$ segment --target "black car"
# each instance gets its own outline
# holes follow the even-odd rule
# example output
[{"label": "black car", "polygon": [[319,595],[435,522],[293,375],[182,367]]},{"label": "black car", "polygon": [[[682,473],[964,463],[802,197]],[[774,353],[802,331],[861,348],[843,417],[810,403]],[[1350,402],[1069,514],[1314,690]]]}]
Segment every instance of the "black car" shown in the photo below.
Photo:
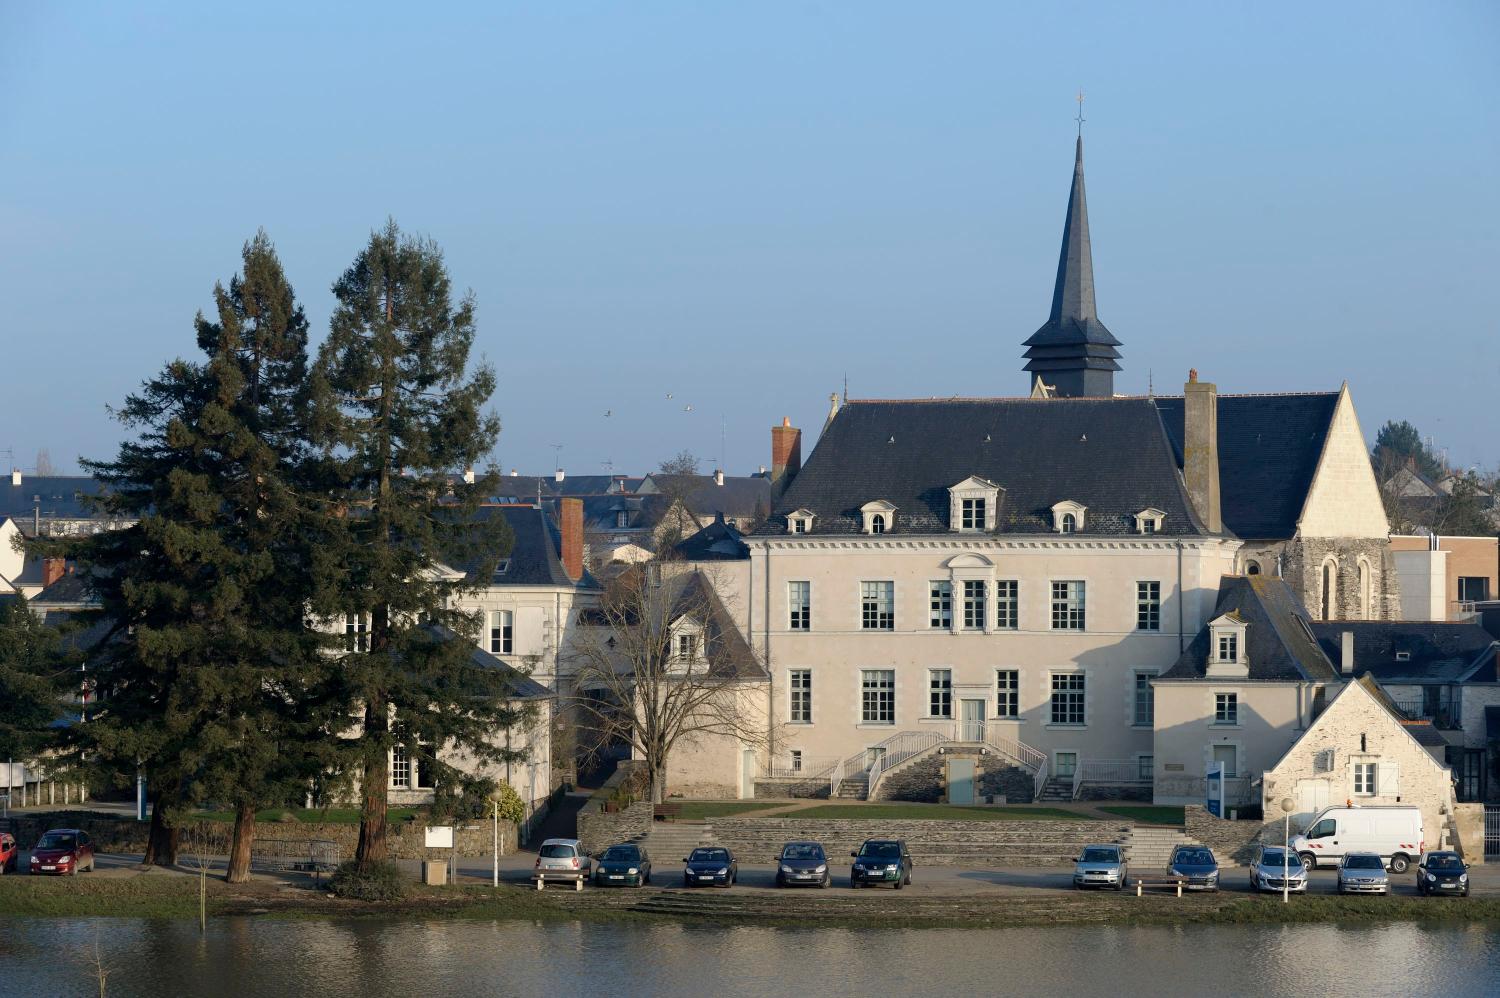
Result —
[{"label": "black car", "polygon": [[1219,868],[1211,850],[1203,846],[1180,845],[1175,848],[1171,857],[1169,871],[1171,876],[1183,879],[1188,890],[1199,890],[1218,891]]},{"label": "black car", "polygon": [[609,847],[598,858],[595,873],[595,882],[597,886],[615,885],[640,887],[650,883],[651,871],[651,861],[646,850],[637,844],[622,844]]},{"label": "black car", "polygon": [[784,887],[796,884],[813,885],[823,888],[831,886],[831,875],[826,854],[821,843],[813,841],[794,841],[786,843],[776,860],[777,866],[776,887]]},{"label": "black car", "polygon": [[891,884],[897,891],[911,882],[912,859],[904,839],[871,839],[864,842],[860,849],[850,853],[854,861],[851,867],[850,882],[852,888],[873,884]]},{"label": "black car", "polygon": [[701,847],[693,850],[684,860],[684,886],[691,887],[705,885],[728,887],[733,885],[737,878],[737,863],[729,849],[721,847]]},{"label": "black car", "polygon": [[1468,868],[1458,853],[1451,851],[1438,851],[1424,854],[1416,869],[1416,884],[1418,893],[1425,895],[1453,894],[1467,897],[1469,893]]}]

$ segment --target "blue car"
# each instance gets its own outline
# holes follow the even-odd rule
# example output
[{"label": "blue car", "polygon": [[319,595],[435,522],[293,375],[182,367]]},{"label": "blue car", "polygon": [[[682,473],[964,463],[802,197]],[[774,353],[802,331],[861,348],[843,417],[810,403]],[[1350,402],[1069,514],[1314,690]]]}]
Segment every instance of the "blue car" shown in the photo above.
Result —
[{"label": "blue car", "polygon": [[1219,868],[1211,850],[1203,846],[1179,845],[1174,849],[1169,866],[1170,875],[1185,881],[1184,885],[1188,890],[1211,891],[1218,891]]},{"label": "blue car", "polygon": [[693,850],[684,860],[684,887],[707,886],[730,887],[737,881],[737,863],[729,849],[721,847],[701,847]]},{"label": "blue car", "polygon": [[651,873],[651,863],[647,850],[635,844],[623,844],[610,847],[599,857],[595,872],[595,886],[626,886],[641,887],[650,883]]}]

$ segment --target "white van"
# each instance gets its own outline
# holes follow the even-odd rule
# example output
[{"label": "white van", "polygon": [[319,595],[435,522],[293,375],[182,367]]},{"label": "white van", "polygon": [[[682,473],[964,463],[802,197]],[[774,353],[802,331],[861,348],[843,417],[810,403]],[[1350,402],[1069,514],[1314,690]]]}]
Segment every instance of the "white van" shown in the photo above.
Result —
[{"label": "white van", "polygon": [[1401,873],[1426,849],[1420,808],[1409,806],[1335,806],[1326,808],[1317,814],[1303,834],[1292,837],[1291,847],[1302,859],[1306,868],[1337,865],[1347,853],[1359,851],[1378,853],[1392,872]]}]

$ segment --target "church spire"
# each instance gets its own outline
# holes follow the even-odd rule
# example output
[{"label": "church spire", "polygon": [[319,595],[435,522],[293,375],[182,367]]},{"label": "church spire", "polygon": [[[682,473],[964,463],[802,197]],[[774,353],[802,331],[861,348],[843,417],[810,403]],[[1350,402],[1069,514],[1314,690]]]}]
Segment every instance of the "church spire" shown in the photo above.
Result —
[{"label": "church spire", "polygon": [[1055,395],[1064,397],[1113,395],[1113,372],[1120,370],[1117,360],[1119,342],[1097,318],[1091,249],[1084,180],[1080,111],[1080,133],[1075,146],[1075,162],[1050,315],[1047,322],[1025,342],[1027,363],[1024,369],[1033,373],[1033,380],[1045,379],[1055,382]]}]

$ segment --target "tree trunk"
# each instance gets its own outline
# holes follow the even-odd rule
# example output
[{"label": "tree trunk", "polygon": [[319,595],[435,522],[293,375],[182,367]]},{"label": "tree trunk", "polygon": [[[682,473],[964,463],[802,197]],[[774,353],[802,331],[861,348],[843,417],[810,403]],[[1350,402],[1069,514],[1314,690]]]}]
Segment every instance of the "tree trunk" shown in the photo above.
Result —
[{"label": "tree trunk", "polygon": [[[362,778],[362,810],[359,836],[355,858],[357,869],[367,871],[375,864],[383,862],[387,859],[387,817],[389,770],[389,760],[384,749],[376,747],[367,753]],[[385,704],[380,701],[374,701],[366,706],[365,729],[367,735],[384,731],[386,726]],[[372,743],[378,746],[381,740],[372,739]]]},{"label": "tree trunk", "polygon": [[241,800],[237,805],[226,879],[227,883],[239,883],[248,882],[250,878],[251,852],[255,829],[255,809],[253,801]]},{"label": "tree trunk", "polygon": [[169,824],[171,803],[165,792],[158,792],[152,799],[152,814],[146,852],[142,864],[171,867],[177,865],[179,846],[179,830]]},{"label": "tree trunk", "polygon": [[650,768],[650,784],[651,803],[659,804],[664,802],[666,789],[665,784],[665,765],[653,764]]}]

